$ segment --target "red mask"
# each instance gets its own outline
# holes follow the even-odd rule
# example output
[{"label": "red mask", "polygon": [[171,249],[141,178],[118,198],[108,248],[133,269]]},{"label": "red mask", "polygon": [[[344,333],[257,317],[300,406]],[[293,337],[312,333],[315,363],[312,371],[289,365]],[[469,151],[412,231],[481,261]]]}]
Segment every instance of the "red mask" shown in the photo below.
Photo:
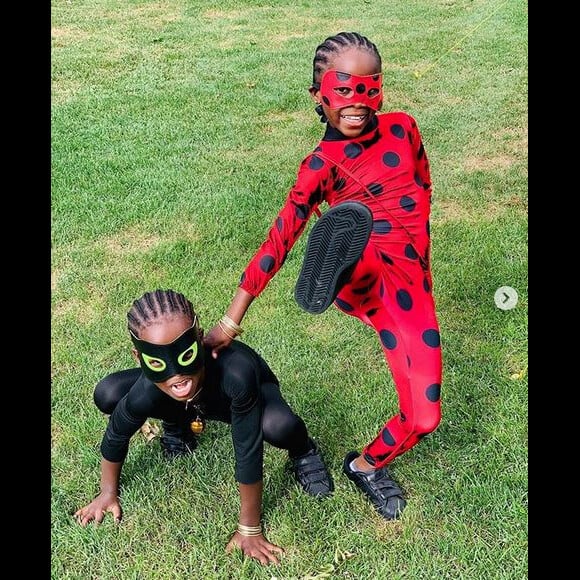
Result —
[{"label": "red mask", "polygon": [[332,109],[337,109],[359,104],[367,107],[372,110],[377,111],[381,108],[383,95],[382,90],[382,74],[380,73],[374,75],[360,76],[342,72],[334,69],[330,69],[325,72],[321,80],[320,89],[323,103],[328,107]]}]

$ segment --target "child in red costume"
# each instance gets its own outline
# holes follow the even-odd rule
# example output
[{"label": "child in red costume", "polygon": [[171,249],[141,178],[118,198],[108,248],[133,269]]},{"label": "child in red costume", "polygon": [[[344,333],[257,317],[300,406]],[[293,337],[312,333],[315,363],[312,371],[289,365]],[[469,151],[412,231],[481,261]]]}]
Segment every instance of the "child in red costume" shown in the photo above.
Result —
[{"label": "child in red costume", "polygon": [[245,269],[237,291],[223,319],[207,334],[206,341],[214,357],[237,336],[240,322],[255,297],[259,296],[282,264],[313,213],[320,215],[319,205],[325,201],[330,207],[312,228],[295,294],[298,303],[310,313],[321,313],[331,304],[375,329],[392,375],[399,400],[399,412],[389,419],[362,452],[347,453],[342,471],[367,495],[379,513],[386,519],[398,518],[406,504],[401,490],[385,467],[437,428],[441,418],[440,396],[442,361],[439,331],[432,291],[429,223],[431,192],[429,165],[418,127],[411,115],[399,111],[377,114],[383,104],[381,58],[375,44],[356,32],[340,32],[317,47],[313,63],[313,83],[309,90],[317,105],[316,110],[326,124],[325,134],[315,149],[302,162],[295,182],[267,237]]}]

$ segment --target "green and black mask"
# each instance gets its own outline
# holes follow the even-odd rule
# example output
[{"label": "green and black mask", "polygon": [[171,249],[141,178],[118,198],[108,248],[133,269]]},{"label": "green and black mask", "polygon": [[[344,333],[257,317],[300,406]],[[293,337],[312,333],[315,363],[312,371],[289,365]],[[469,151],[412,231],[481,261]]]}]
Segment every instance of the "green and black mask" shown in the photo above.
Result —
[{"label": "green and black mask", "polygon": [[196,318],[191,327],[187,329],[171,343],[165,345],[155,344],[139,339],[130,331],[132,342],[138,352],[139,361],[143,372],[148,379],[155,383],[160,383],[176,375],[189,375],[196,374],[204,366],[204,350]]}]

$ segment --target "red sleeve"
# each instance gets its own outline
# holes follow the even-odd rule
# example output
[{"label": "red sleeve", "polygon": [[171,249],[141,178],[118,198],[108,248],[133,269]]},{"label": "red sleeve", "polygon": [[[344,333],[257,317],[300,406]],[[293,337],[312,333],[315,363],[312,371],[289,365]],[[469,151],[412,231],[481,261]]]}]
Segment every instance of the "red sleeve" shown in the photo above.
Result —
[{"label": "red sleeve", "polygon": [[432,184],[430,173],[429,161],[425,150],[420,132],[416,121],[412,116],[408,115],[411,123],[410,138],[413,150],[416,168],[416,181],[422,183],[424,190],[430,193]]},{"label": "red sleeve", "polygon": [[291,189],[282,208],[268,232],[267,237],[248,264],[241,278],[239,286],[255,297],[260,294],[283,264],[289,252],[303,231],[310,217],[324,199],[329,176],[328,166],[313,154],[305,158],[300,167],[295,183]]}]

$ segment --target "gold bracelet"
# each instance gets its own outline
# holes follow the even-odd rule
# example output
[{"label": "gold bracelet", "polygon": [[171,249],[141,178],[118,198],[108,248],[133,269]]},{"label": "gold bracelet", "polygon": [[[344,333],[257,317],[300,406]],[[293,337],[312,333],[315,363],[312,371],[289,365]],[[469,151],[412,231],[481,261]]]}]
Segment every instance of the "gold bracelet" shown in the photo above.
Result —
[{"label": "gold bracelet", "polygon": [[243,536],[247,537],[251,537],[255,536],[262,535],[262,529],[261,525],[255,526],[247,526],[242,524],[238,524],[237,531]]},{"label": "gold bracelet", "polygon": [[229,316],[225,315],[224,315],[221,320],[226,327],[227,327],[238,335],[240,335],[244,332],[241,326],[233,321]]},{"label": "gold bracelet", "polygon": [[232,340],[235,340],[237,337],[238,336],[234,334],[233,336],[225,330],[227,329],[221,320],[217,322],[219,323],[218,324],[223,333],[227,336]]}]

